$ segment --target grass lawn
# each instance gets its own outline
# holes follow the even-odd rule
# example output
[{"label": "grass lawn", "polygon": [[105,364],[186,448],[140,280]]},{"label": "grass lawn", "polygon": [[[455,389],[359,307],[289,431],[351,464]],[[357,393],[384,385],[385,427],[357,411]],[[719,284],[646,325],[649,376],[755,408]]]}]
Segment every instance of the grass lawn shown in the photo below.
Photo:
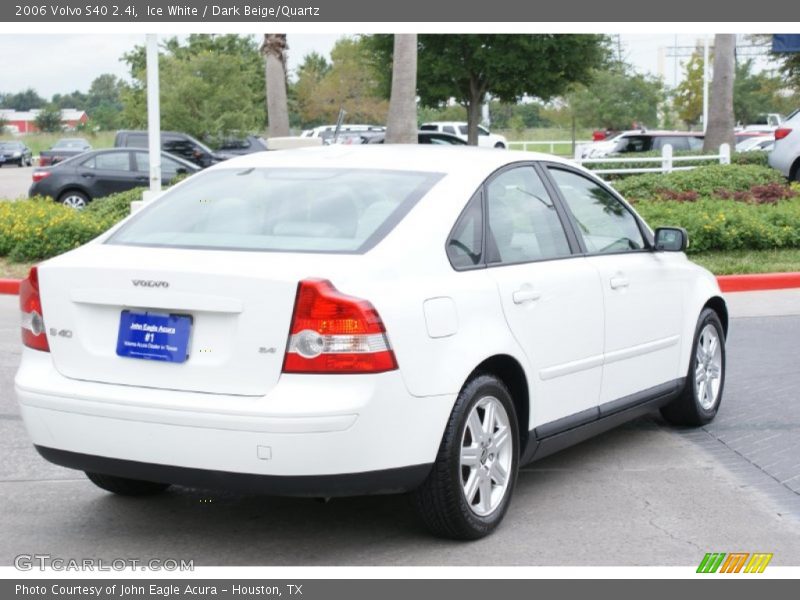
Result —
[{"label": "grass lawn", "polygon": [[778,250],[709,252],[694,255],[690,255],[690,259],[718,275],[776,272],[795,272],[800,271],[800,249],[776,249]]},{"label": "grass lawn", "polygon": [[94,149],[100,149],[113,147],[115,132],[63,132],[61,133],[39,133],[25,134],[18,136],[13,136],[9,134],[4,134],[0,135],[0,141],[21,141],[31,148],[34,156],[38,155],[43,150],[47,150],[58,140],[64,138],[83,138],[87,139]]},{"label": "grass lawn", "polygon": [[[780,250],[711,252],[690,255],[691,260],[705,267],[717,275],[800,271],[800,249],[784,249]],[[24,278],[32,265],[27,263],[11,263],[0,257],[0,278]]]}]

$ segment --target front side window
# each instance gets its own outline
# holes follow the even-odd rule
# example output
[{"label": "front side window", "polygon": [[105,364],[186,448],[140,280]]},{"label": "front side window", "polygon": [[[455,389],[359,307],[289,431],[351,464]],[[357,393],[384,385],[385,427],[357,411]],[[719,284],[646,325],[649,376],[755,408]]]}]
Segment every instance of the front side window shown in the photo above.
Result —
[{"label": "front side window", "polygon": [[446,133],[454,134],[456,133],[454,127],[452,126],[443,126],[442,130]]},{"label": "front side window", "polygon": [[549,259],[567,256],[571,253],[565,232],[555,207],[540,177],[532,166],[521,166],[502,172],[486,185],[486,203],[490,236],[487,251],[487,262],[509,264]]},{"label": "front side window", "polygon": [[198,174],[167,193],[115,232],[106,243],[129,245],[298,252],[343,253],[364,253],[386,236],[424,194],[442,177],[441,173],[353,169],[276,168],[214,170]]},{"label": "front side window", "polygon": [[611,253],[638,250],[645,248],[644,240],[635,217],[621,201],[594,181],[573,172],[551,167],[550,172],[575,220],[580,234],[589,253]]}]

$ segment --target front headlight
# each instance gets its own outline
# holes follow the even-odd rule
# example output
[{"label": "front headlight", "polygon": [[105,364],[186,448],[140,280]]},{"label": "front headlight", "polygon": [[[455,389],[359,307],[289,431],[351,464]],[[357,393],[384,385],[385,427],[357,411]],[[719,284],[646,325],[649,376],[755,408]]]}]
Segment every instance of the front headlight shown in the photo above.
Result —
[{"label": "front headlight", "polygon": [[21,156],[21,152],[17,151],[13,153],[13,157],[15,157],[16,158]]}]

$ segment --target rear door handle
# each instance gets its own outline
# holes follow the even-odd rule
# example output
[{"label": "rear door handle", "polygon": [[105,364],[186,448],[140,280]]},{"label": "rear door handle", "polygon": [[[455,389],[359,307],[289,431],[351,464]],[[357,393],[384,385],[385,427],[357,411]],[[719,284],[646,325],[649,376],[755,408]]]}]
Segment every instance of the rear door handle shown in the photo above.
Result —
[{"label": "rear door handle", "polygon": [[516,304],[522,304],[528,302],[532,302],[538,300],[541,296],[541,292],[531,289],[525,288],[521,288],[521,289],[514,291],[512,295],[513,302]]},{"label": "rear door handle", "polygon": [[610,287],[613,289],[620,289],[629,287],[629,281],[627,277],[621,276],[615,276],[610,279]]}]

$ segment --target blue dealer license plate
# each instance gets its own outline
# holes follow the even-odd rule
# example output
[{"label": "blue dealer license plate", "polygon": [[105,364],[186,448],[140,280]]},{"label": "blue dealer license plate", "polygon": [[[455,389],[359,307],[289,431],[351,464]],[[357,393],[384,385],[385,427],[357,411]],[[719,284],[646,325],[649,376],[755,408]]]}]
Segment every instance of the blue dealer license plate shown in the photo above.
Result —
[{"label": "blue dealer license plate", "polygon": [[116,355],[133,358],[178,363],[184,363],[188,357],[188,346],[192,323],[192,317],[188,315],[180,315],[149,312],[136,312],[125,310],[121,313]]}]

